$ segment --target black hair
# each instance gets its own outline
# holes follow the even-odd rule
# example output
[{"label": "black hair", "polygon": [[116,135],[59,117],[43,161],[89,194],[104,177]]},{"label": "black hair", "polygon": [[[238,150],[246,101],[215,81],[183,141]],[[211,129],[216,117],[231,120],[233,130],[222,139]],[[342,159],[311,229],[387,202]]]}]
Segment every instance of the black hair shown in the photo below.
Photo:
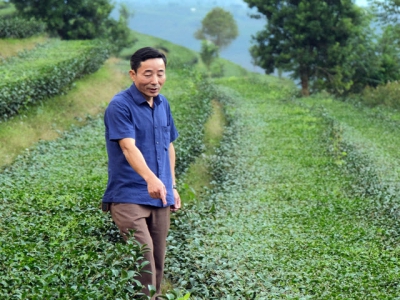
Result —
[{"label": "black hair", "polygon": [[156,49],[151,47],[145,47],[136,51],[131,57],[130,61],[131,69],[136,72],[139,67],[142,64],[140,63],[149,59],[158,58],[162,58],[166,67],[167,61],[166,57],[163,53]]}]

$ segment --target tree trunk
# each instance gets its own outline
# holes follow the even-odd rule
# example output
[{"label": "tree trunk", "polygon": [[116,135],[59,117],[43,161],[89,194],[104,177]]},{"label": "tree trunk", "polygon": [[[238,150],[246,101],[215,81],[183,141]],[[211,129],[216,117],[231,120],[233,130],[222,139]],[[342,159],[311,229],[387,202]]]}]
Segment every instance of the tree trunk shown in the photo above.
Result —
[{"label": "tree trunk", "polygon": [[302,93],[303,96],[308,96],[310,95],[309,90],[309,78],[307,73],[305,72],[304,71],[301,75],[301,79]]}]

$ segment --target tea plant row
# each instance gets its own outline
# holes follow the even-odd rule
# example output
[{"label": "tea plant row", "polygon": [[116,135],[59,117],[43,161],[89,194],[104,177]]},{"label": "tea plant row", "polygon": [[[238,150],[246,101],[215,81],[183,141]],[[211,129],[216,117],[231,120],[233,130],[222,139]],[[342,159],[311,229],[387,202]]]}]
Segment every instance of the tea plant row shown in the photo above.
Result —
[{"label": "tea plant row", "polygon": [[374,172],[369,160],[357,150],[355,140],[347,139],[348,162],[338,161],[337,150],[344,155],[342,135],[338,134],[336,123],[326,114],[315,111],[292,97],[290,89],[255,78],[243,79],[230,78],[218,80],[220,86],[218,96],[224,103],[229,122],[224,141],[217,156],[209,158],[214,168],[214,186],[208,195],[186,209],[174,222],[174,228],[169,240],[170,246],[168,260],[168,276],[182,288],[190,291],[193,299],[392,299],[399,296],[399,248],[396,239],[396,224],[392,222],[393,218],[381,210],[380,194],[368,192]]},{"label": "tea plant row", "polygon": [[40,45],[33,50],[21,53],[16,57],[9,58],[6,62],[0,65],[0,119],[6,119],[20,112],[20,110],[40,101],[55,95],[65,92],[73,83],[76,79],[88,74],[92,73],[100,68],[109,55],[107,45],[99,41],[64,41],[53,39],[47,43]]}]

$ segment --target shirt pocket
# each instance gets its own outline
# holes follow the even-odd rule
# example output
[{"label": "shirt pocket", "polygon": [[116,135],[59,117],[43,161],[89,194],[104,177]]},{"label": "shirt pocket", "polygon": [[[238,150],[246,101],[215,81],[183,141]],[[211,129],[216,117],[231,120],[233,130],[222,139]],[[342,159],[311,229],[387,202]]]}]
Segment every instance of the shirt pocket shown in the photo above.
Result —
[{"label": "shirt pocket", "polygon": [[170,135],[171,126],[162,126],[163,139],[165,150],[168,150],[170,143],[170,139],[171,133]]}]

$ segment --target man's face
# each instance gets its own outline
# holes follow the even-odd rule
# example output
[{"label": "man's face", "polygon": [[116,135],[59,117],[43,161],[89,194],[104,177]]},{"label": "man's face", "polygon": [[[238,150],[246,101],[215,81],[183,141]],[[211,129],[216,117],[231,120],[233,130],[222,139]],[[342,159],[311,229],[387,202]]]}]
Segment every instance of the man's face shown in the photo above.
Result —
[{"label": "man's face", "polygon": [[143,61],[137,71],[132,70],[131,69],[129,73],[134,83],[137,88],[144,96],[146,100],[151,102],[159,93],[166,79],[165,68],[164,62],[162,58],[154,58]]}]

